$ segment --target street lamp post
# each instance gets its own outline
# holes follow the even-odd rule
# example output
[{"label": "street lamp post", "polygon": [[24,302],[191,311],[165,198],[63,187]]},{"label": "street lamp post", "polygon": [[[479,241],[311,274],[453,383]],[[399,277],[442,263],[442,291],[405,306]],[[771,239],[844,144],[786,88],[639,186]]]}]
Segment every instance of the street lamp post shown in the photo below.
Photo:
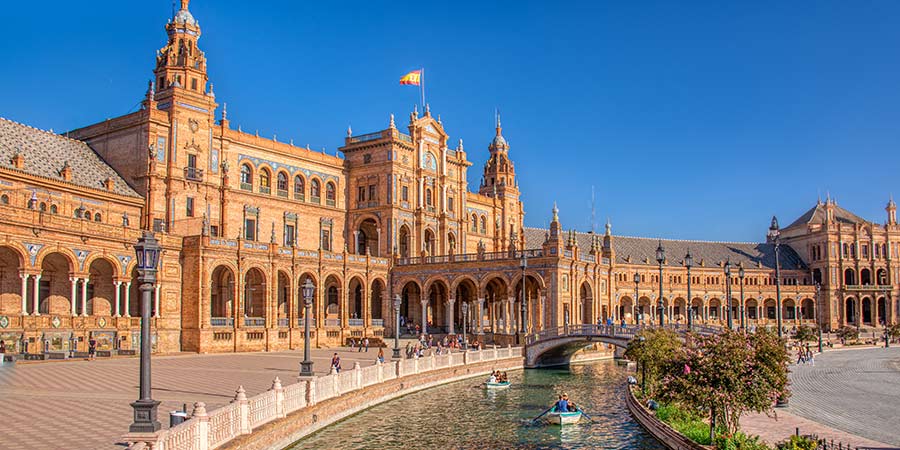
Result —
[{"label": "street lamp post", "polygon": [[745,273],[742,262],[738,264],[739,268],[740,300],[739,310],[740,316],[740,327],[742,331],[746,331],[745,313],[744,298],[744,281]]},{"label": "street lamp post", "polygon": [[783,334],[782,327],[782,309],[780,284],[781,286],[780,273],[779,248],[780,244],[780,231],[777,218],[773,216],[767,236],[774,245],[775,263],[775,275],[776,297],[776,317],[777,333],[780,338]]},{"label": "street lamp post", "polygon": [[129,429],[131,433],[153,433],[161,429],[161,425],[157,418],[157,408],[160,402],[152,399],[151,392],[151,347],[150,324],[152,294],[156,280],[156,275],[160,251],[160,246],[153,233],[145,230],[142,235],[134,246],[136,254],[138,277],[141,294],[141,332],[140,355],[140,398],[131,404],[134,416],[134,420]]},{"label": "street lamp post", "polygon": [[726,260],[724,266],[724,270],[726,285],[727,313],[727,325],[730,331],[733,329],[732,299],[731,286],[731,265],[730,260]]},{"label": "street lamp post", "polygon": [[821,314],[819,305],[820,297],[821,284],[817,281],[815,285],[816,297],[816,306],[815,304],[816,312],[817,325],[818,345],[818,352],[822,353],[823,349],[822,328]]},{"label": "street lamp post", "polygon": [[[646,362],[643,357],[639,363],[641,364],[641,386],[642,394],[646,396]],[[639,341],[642,348],[645,341],[645,336],[639,336]]]},{"label": "street lamp post", "polygon": [[693,312],[692,308],[691,287],[691,277],[690,273],[693,263],[692,256],[689,249],[684,260],[684,264],[687,270],[687,314],[688,318],[687,320],[688,330],[692,329],[693,322],[692,320]]},{"label": "street lamp post", "polygon": [[302,294],[304,301],[304,358],[301,364],[301,369],[300,376],[310,377],[314,376],[313,367],[313,362],[310,355],[310,320],[311,310],[315,288],[310,276],[306,280],[302,288]]},{"label": "street lamp post", "polygon": [[526,254],[523,249],[522,254],[521,262],[522,276],[522,291],[521,314],[521,331],[523,334],[527,334],[527,326],[526,319],[527,321],[526,298],[526,271],[528,263]]},{"label": "street lamp post", "polygon": [[462,332],[463,336],[463,349],[467,351],[468,342],[467,344],[466,327],[468,319],[468,303],[463,301],[462,307],[461,305],[463,316]]},{"label": "street lamp post", "polygon": [[658,304],[659,322],[660,327],[664,327],[664,318],[665,314],[663,300],[663,264],[665,260],[665,252],[660,239],[658,247],[656,250],[656,259],[659,265],[659,300]]},{"label": "street lamp post", "polygon": [[638,305],[638,297],[639,293],[638,290],[640,279],[640,275],[636,272],[633,279],[635,286],[635,296],[633,308],[634,312],[633,316],[634,324],[637,325],[638,323],[638,315],[637,311],[639,310]]},{"label": "street lamp post", "polygon": [[399,342],[400,330],[400,322],[399,313],[402,301],[400,294],[396,294],[393,303],[395,314],[395,335],[393,353],[392,357],[396,359],[400,358],[400,346]]}]

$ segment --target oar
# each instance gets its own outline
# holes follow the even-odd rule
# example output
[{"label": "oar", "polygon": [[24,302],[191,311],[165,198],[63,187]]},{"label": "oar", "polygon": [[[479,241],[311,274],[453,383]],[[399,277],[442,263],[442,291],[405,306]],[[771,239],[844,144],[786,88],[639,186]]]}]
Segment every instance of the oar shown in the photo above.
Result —
[{"label": "oar", "polygon": [[581,413],[583,416],[596,423],[596,421],[581,409],[580,408],[576,410]]},{"label": "oar", "polygon": [[555,406],[556,405],[552,406],[543,412],[538,416],[533,419],[532,420],[531,422],[533,423],[546,414],[552,410]]}]

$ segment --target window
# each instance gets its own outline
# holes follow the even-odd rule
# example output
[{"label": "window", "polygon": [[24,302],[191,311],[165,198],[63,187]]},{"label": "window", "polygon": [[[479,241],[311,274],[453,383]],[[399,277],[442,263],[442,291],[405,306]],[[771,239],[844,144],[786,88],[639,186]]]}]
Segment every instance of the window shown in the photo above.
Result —
[{"label": "window", "polygon": [[50,206],[50,210],[51,214],[56,214],[58,213],[58,209],[57,205],[53,204]]},{"label": "window", "polygon": [[480,221],[480,231],[482,234],[486,234],[486,218],[485,216],[481,216]]},{"label": "window", "polygon": [[311,181],[311,186],[310,190],[311,200],[316,203],[320,203],[320,182],[315,179]]},{"label": "window", "polygon": [[364,164],[368,164],[371,163],[372,157],[372,155],[370,154],[364,154],[363,157],[363,162]]},{"label": "window", "polygon": [[39,210],[42,212],[46,212],[47,210],[47,204],[43,202],[41,202],[39,206]]},{"label": "window", "polygon": [[363,186],[359,186],[358,189],[358,201],[361,202],[365,201],[365,187]]},{"label": "window", "polygon": [[478,221],[477,217],[474,213],[471,217],[471,231],[475,234],[478,230]]},{"label": "window", "polygon": [[324,250],[326,251],[330,251],[331,250],[330,241],[330,231],[328,230],[322,230],[320,247]]},{"label": "window", "polygon": [[191,89],[195,91],[196,91],[198,87],[198,83],[196,78],[192,78],[191,81]]},{"label": "window", "polygon": [[335,200],[336,196],[335,187],[334,183],[328,182],[326,185],[326,204],[330,206],[335,206]]},{"label": "window", "polygon": [[881,256],[881,245],[877,244],[875,244],[874,247],[874,255],[875,259],[879,259]]},{"label": "window", "polygon": [[376,185],[370,185],[368,189],[368,195],[369,201],[374,201],[378,198],[376,198],[377,194],[377,189]]},{"label": "window", "polygon": [[453,212],[454,210],[454,197],[448,197],[447,202],[447,207],[450,212]]},{"label": "window", "polygon": [[277,176],[277,184],[278,194],[286,197],[288,189],[288,179],[287,175],[283,172],[279,172]]},{"label": "window", "polygon": [[6,194],[2,194],[4,195],[0,196],[0,203],[7,205],[9,204],[9,196]]},{"label": "window", "polygon": [[295,226],[286,224],[284,228],[284,246],[289,247],[294,245],[295,239]]},{"label": "window", "polygon": [[425,192],[425,202],[427,206],[432,206],[432,193],[431,189],[426,189]]},{"label": "window", "polygon": [[263,168],[260,172],[259,177],[259,185],[260,183],[259,191],[262,193],[270,193],[271,189],[271,177],[270,173],[267,169]]},{"label": "window", "polygon": [[869,253],[867,244],[865,244],[861,246],[861,255],[863,259],[868,259],[868,255]]},{"label": "window", "polygon": [[100,213],[95,213],[94,216],[94,221],[97,222],[101,222],[102,218]]},{"label": "window", "polygon": [[189,217],[194,217],[194,198],[192,197],[187,197],[186,200],[186,216]]},{"label": "window", "polygon": [[401,191],[401,200],[405,202],[408,201],[409,193],[408,186],[402,186]]},{"label": "window", "polygon": [[253,241],[256,239],[256,219],[246,218],[244,222],[244,237],[246,240]]},{"label": "window", "polygon": [[305,185],[304,180],[301,176],[297,175],[294,179],[294,198],[301,201],[305,200]]},{"label": "window", "polygon": [[248,164],[242,164],[240,174],[241,189],[248,190],[252,191],[252,170]]}]

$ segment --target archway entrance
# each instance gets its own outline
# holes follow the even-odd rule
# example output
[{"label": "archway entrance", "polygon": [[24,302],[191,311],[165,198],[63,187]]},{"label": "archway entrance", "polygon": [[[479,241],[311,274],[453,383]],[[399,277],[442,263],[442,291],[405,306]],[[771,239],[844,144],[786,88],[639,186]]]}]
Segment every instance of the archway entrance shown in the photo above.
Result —
[{"label": "archway entrance", "polygon": [[380,254],[378,230],[378,226],[374,219],[366,219],[361,222],[358,229],[357,244],[357,254],[363,255],[367,254],[367,250],[372,256],[379,256]]},{"label": "archway entrance", "polygon": [[230,268],[223,266],[219,266],[214,269],[212,274],[210,290],[211,294],[210,303],[210,318],[212,326],[232,326],[234,313],[234,275]]}]

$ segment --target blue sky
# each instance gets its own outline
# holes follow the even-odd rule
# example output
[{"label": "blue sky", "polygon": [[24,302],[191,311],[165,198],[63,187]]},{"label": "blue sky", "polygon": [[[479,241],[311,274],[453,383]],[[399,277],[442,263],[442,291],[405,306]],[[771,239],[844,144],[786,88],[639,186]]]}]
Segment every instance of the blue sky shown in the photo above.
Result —
[{"label": "blue sky", "polygon": [[[875,222],[884,222],[884,204],[896,189],[900,159],[900,1],[735,2],[478,2],[280,1],[194,0],[190,8],[204,31],[199,45],[206,53],[218,101],[227,102],[231,125],[333,153],[342,143],[348,124],[358,134],[385,128],[392,111],[403,124],[419,95],[416,88],[397,85],[400,75],[419,67],[426,67],[426,93],[433,113],[440,114],[453,144],[462,137],[471,160],[470,185],[476,189],[493,130],[494,109],[499,107],[526,205],[526,226],[546,226],[554,200],[558,202],[564,228],[591,228],[591,186],[595,191],[598,230],[609,216],[616,234],[692,239],[747,241],[762,240],[772,213],[787,224],[829,192],[841,205]],[[168,1],[6,2],[5,40],[0,41],[0,116],[58,132],[132,111],[143,96],[172,6]]]}]

